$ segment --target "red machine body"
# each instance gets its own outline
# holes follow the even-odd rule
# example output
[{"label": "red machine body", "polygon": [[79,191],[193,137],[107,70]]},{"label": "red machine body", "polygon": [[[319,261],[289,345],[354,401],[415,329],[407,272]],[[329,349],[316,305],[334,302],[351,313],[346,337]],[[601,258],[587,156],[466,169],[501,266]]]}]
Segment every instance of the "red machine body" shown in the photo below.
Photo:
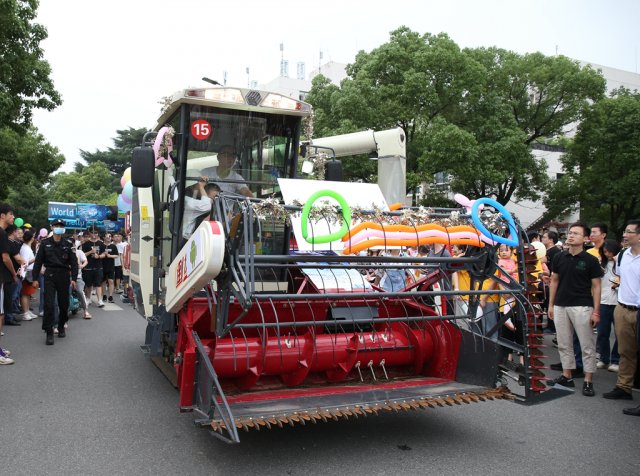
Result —
[{"label": "red machine body", "polygon": [[[332,392],[340,392],[336,384],[346,384],[361,381],[359,375],[364,374],[368,378],[383,379],[414,376],[432,377],[432,382],[455,381],[458,355],[461,337],[459,329],[445,321],[435,321],[429,325],[411,326],[403,322],[388,323],[385,318],[393,316],[394,306],[386,306],[387,316],[382,317],[371,331],[327,333],[322,325],[306,327],[302,330],[287,326],[287,322],[302,321],[311,321],[313,315],[326,315],[331,303],[315,303],[313,309],[283,301],[270,303],[274,308],[290,309],[289,321],[279,313],[279,336],[272,330],[267,339],[235,330],[227,337],[219,338],[211,331],[211,320],[207,298],[193,298],[180,313],[176,353],[183,357],[176,366],[181,406],[188,407],[192,406],[196,355],[196,345],[192,335],[195,330],[208,352],[209,357],[227,395],[242,392],[260,392],[261,398],[271,399],[270,392],[298,386],[306,380],[310,387],[321,388],[328,385]],[[244,318],[246,322],[256,321],[261,314],[255,309]],[[390,387],[407,386],[406,382],[399,380]],[[239,304],[234,310],[237,316],[241,313]],[[270,317],[264,313],[263,318],[268,321]]]}]

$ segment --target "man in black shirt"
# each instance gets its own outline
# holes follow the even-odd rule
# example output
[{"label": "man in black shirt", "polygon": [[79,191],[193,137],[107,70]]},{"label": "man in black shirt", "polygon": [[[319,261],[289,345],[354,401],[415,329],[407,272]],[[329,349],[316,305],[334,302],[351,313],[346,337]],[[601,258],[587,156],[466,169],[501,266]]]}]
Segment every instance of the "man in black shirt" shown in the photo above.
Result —
[{"label": "man in black shirt", "polygon": [[583,396],[595,396],[592,380],[596,367],[596,341],[593,330],[600,320],[599,316],[602,269],[597,259],[583,250],[590,233],[589,228],[582,224],[574,224],[569,227],[566,243],[570,249],[555,255],[552,265],[552,271],[550,284],[549,317],[555,321],[559,351],[563,372],[561,376],[552,381],[550,385],[558,384],[567,387],[575,387],[571,372],[577,367],[573,349],[573,332],[577,334],[582,350],[585,378],[583,386]]},{"label": "man in black shirt", "polygon": [[[8,239],[5,228],[13,223],[14,219],[13,209],[8,205],[4,203],[0,203],[0,332],[4,324],[5,310],[4,304],[5,300],[5,288],[10,287],[16,278],[15,272],[10,260]],[[0,347],[0,365],[9,365],[14,363],[14,360],[9,357],[10,353],[7,349]]]},{"label": "man in black shirt", "polygon": [[20,267],[16,258],[17,257],[21,259],[19,255],[19,251],[20,245],[15,242],[15,234],[17,227],[11,223],[6,226],[5,230],[7,238],[7,251],[9,262],[6,266],[9,270],[13,272],[13,276],[10,280],[6,280],[3,285],[3,307],[5,314],[5,325],[20,325],[20,320],[16,318],[14,298],[16,286],[21,282],[17,272]]},{"label": "man in black shirt", "polygon": [[12,319],[18,322],[22,320],[21,314],[22,314],[20,302],[20,294],[22,287],[22,279],[18,272],[24,261],[20,253],[22,242],[23,230],[14,224],[7,226],[6,230],[9,241],[9,251],[11,260],[17,275],[18,275],[17,279],[13,284],[11,291],[10,302],[10,307],[6,310],[8,319],[10,314]]},{"label": "man in black shirt", "polygon": [[103,266],[102,261],[106,255],[105,244],[99,239],[97,229],[90,230],[90,239],[82,244],[82,250],[86,255],[88,264],[82,271],[82,277],[85,284],[85,293],[87,304],[91,303],[91,298],[92,290],[95,289],[98,300],[98,307],[104,307],[102,286],[103,278]]},{"label": "man in black shirt", "polygon": [[59,311],[58,332],[58,338],[66,337],[64,325],[68,319],[69,297],[69,289],[70,285],[75,289],[78,272],[78,264],[73,241],[63,237],[65,230],[63,220],[59,219],[53,221],[51,225],[53,233],[51,237],[43,240],[38,250],[33,269],[33,278],[36,285],[42,267],[45,266],[44,279],[44,289],[45,309],[42,327],[46,334],[46,345],[54,345],[53,332],[56,293]]},{"label": "man in black shirt", "polygon": [[112,237],[110,233],[106,233],[104,236],[105,256],[102,261],[103,269],[103,284],[106,284],[108,296],[108,302],[113,303],[113,297],[115,282],[115,259],[119,257],[118,247],[112,241]]}]

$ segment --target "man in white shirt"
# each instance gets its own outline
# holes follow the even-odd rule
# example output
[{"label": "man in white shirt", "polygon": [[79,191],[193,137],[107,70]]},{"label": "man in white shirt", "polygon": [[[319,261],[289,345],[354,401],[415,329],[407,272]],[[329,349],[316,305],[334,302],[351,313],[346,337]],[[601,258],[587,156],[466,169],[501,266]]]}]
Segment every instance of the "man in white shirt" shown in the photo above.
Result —
[{"label": "man in white shirt", "polygon": [[[209,181],[215,182],[219,185],[222,192],[241,194],[247,197],[253,197],[252,192],[245,183],[241,183],[245,180],[241,175],[233,170],[234,165],[237,157],[233,146],[226,145],[221,148],[217,155],[218,162],[218,166],[214,167],[209,167],[202,170],[202,175],[208,177]],[[235,182],[224,182],[220,180],[229,180]]]},{"label": "man in white shirt", "polygon": [[121,233],[116,233],[113,237],[114,243],[118,251],[118,257],[114,260],[115,270],[115,291],[118,295],[122,293],[122,283],[123,273],[122,262],[122,258],[126,245],[123,241]]},{"label": "man in white shirt", "polygon": [[77,294],[77,298],[80,300],[81,306],[84,312],[84,319],[90,319],[93,317],[88,310],[88,302],[84,293],[85,284],[82,278],[82,269],[86,267],[88,263],[87,258],[85,254],[82,250],[79,245],[76,249],[76,255],[78,262],[78,273],[76,283]]},{"label": "man in white shirt", "polygon": [[[640,308],[640,220],[630,220],[624,229],[623,237],[627,250],[621,251],[622,256],[616,257],[617,273],[620,277],[620,284],[618,290],[618,304],[614,311],[614,323],[620,357],[618,376],[615,388],[610,392],[603,394],[604,398],[633,400],[632,391],[637,363],[638,341],[637,321]],[[640,416],[640,406],[636,409],[629,409],[624,413]]]}]

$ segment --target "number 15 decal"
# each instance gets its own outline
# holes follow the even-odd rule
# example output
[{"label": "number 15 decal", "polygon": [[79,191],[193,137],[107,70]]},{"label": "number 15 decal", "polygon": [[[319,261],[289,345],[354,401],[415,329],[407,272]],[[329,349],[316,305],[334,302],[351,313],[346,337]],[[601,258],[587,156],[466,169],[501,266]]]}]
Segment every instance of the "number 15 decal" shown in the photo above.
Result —
[{"label": "number 15 decal", "polygon": [[212,131],[211,124],[205,120],[201,119],[194,121],[191,126],[191,133],[194,138],[198,140],[204,140],[210,137]]}]

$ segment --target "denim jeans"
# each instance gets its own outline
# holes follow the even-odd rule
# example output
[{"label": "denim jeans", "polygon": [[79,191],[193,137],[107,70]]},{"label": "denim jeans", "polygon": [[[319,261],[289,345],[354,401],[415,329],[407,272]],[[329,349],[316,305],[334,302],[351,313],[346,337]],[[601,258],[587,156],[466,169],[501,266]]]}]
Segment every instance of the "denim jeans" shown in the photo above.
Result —
[{"label": "denim jeans", "polygon": [[482,322],[483,332],[484,335],[492,340],[497,342],[498,338],[498,334],[499,328],[497,328],[493,334],[489,335],[489,331],[497,325],[498,321],[498,313],[499,305],[495,302],[487,301],[485,305]]},{"label": "denim jeans", "polygon": [[620,359],[618,351],[618,342],[616,337],[612,350],[610,343],[611,329],[614,324],[614,313],[615,305],[609,305],[601,304],[600,309],[601,314],[598,326],[597,346],[600,356],[600,361],[606,364],[618,364]]},{"label": "denim jeans", "polygon": [[[86,297],[84,293],[85,285],[83,280],[80,276],[76,280],[76,287],[78,299],[79,299],[81,308],[86,311],[88,307],[88,303],[86,299]],[[72,292],[70,289],[70,294],[71,296]]]},{"label": "denim jeans", "polygon": [[20,297],[22,286],[22,279],[21,279],[13,283],[11,298],[11,312],[14,314],[22,314],[22,310],[20,301]]},{"label": "denim jeans", "polygon": [[12,302],[13,282],[6,282],[2,284],[3,288],[3,306],[5,314],[5,322],[9,322],[14,321],[14,313],[12,309]]}]

